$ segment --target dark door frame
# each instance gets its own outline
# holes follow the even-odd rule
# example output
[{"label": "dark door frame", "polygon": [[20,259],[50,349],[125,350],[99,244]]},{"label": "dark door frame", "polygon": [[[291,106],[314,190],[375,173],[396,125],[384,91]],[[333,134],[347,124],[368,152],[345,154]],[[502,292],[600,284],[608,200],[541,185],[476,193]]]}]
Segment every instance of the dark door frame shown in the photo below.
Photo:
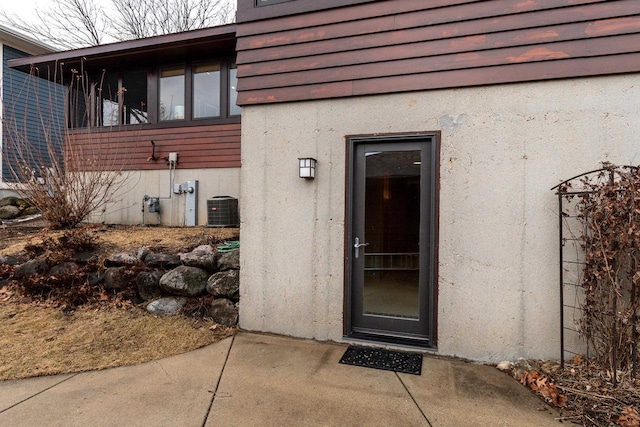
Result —
[{"label": "dark door frame", "polygon": [[[439,130],[429,132],[415,132],[360,135],[346,135],[346,176],[345,199],[344,270],[343,327],[343,335],[348,338],[354,338],[408,345],[435,348],[437,344],[438,273],[439,223],[440,159],[440,148],[441,134]],[[410,337],[392,336],[361,333],[354,333],[352,326],[352,291],[351,282],[352,274],[351,267],[353,228],[353,202],[355,148],[357,144],[372,143],[417,142],[422,141],[427,138],[432,138],[434,146],[432,153],[434,157],[432,179],[431,203],[433,207],[431,237],[432,243],[430,296],[432,301],[431,308],[430,331],[428,340],[417,340]]]}]

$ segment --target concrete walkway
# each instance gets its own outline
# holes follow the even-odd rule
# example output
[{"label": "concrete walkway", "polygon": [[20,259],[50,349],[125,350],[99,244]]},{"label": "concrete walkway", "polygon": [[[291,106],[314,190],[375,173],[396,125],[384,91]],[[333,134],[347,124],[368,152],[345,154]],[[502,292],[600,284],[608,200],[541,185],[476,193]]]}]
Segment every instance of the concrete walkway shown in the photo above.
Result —
[{"label": "concrete walkway", "polygon": [[556,426],[555,414],[532,394],[506,375],[491,367],[424,356],[422,375],[417,376],[338,364],[347,346],[249,333],[240,333],[234,337],[189,353],[140,365],[85,373],[0,382],[0,426],[359,426]]}]

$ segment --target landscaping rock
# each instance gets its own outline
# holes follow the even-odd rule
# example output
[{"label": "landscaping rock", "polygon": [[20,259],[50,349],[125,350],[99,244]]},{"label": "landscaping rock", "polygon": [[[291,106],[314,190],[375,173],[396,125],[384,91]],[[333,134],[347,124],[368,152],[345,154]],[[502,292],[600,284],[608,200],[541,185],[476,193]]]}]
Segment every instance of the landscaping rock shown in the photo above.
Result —
[{"label": "landscaping rock", "polygon": [[4,219],[6,220],[13,219],[19,216],[21,212],[19,208],[15,206],[11,205],[6,205],[8,206],[4,206],[0,207],[0,219]]},{"label": "landscaping rock", "polygon": [[90,272],[88,275],[88,281],[91,286],[93,286],[97,285],[102,281],[104,277],[104,273],[103,273],[99,271],[93,271],[95,272]]},{"label": "landscaping rock", "polygon": [[203,293],[206,289],[207,281],[209,274],[200,268],[187,266],[180,266],[163,275],[159,283],[161,288],[170,294],[184,296],[197,296]]},{"label": "landscaping rock", "polygon": [[37,258],[26,262],[17,267],[14,273],[14,279],[20,279],[25,278],[37,274],[45,274],[49,270],[49,266],[45,259]]},{"label": "landscaping rock", "polygon": [[208,279],[206,288],[207,292],[215,297],[223,297],[235,300],[237,300],[239,296],[239,270],[230,270],[226,271],[220,272],[214,274]]},{"label": "landscaping rock", "polygon": [[10,197],[5,197],[1,199],[0,200],[0,207],[9,206],[18,206],[18,202],[19,198],[14,196],[8,196]]},{"label": "landscaping rock", "polygon": [[153,314],[174,314],[178,312],[186,303],[186,298],[182,297],[166,297],[154,301],[148,304],[146,308],[147,311]]},{"label": "landscaping rock", "polygon": [[513,366],[513,364],[509,361],[502,361],[497,365],[497,369],[503,371],[510,371]]},{"label": "landscaping rock", "polygon": [[15,266],[20,264],[21,263],[19,259],[15,257],[10,255],[5,255],[7,256],[0,256],[0,265],[4,265]]},{"label": "landscaping rock", "polygon": [[79,270],[80,267],[74,262],[66,262],[55,266],[50,269],[49,274],[50,277],[58,277],[58,278],[71,275],[72,274]]},{"label": "landscaping rock", "polygon": [[218,271],[224,271],[234,269],[240,269],[240,250],[235,250],[221,255],[220,259],[218,261]]},{"label": "landscaping rock", "polygon": [[129,268],[122,266],[124,267],[111,267],[106,270],[104,274],[103,281],[103,285],[106,290],[122,290],[128,287],[133,283],[134,277],[132,272]]},{"label": "landscaping rock", "polygon": [[527,359],[522,358],[518,358],[515,362],[513,367],[515,368],[516,372],[516,378],[520,378],[522,374],[526,371],[529,371],[533,369],[532,365],[531,365]]},{"label": "landscaping rock", "polygon": [[37,207],[33,206],[29,206],[22,211],[22,215],[24,216],[33,215],[40,213],[40,212]]},{"label": "landscaping rock", "polygon": [[151,251],[149,247],[148,246],[144,246],[140,248],[139,249],[137,253],[137,258],[141,260],[143,260],[147,254],[149,254]]},{"label": "landscaping rock", "polygon": [[196,247],[190,252],[214,253],[216,253],[215,252],[214,248],[210,245],[201,245]]},{"label": "landscaping rock", "polygon": [[217,271],[217,266],[218,256],[217,254],[210,245],[201,245],[192,250],[191,252],[179,254],[182,264],[195,267],[201,268],[212,273]]},{"label": "landscaping rock", "polygon": [[79,252],[74,256],[74,260],[78,262],[84,263],[96,261],[98,260],[98,256],[101,252],[99,248],[91,250]]},{"label": "landscaping rock", "polygon": [[150,267],[164,268],[167,269],[173,268],[181,265],[179,256],[174,254],[168,254],[149,252],[143,259],[146,264]]},{"label": "landscaping rock", "polygon": [[138,263],[138,258],[131,253],[121,252],[122,253],[117,253],[110,255],[105,261],[105,266],[110,267],[130,266]]},{"label": "landscaping rock", "polygon": [[164,273],[161,271],[156,270],[152,271],[144,271],[139,273],[136,278],[136,284],[139,296],[145,301],[150,301],[161,297],[165,294],[160,287],[159,282]]},{"label": "landscaping rock", "polygon": [[214,322],[226,326],[235,326],[238,322],[238,310],[232,301],[222,298],[220,299],[215,299],[209,308],[208,313]]}]

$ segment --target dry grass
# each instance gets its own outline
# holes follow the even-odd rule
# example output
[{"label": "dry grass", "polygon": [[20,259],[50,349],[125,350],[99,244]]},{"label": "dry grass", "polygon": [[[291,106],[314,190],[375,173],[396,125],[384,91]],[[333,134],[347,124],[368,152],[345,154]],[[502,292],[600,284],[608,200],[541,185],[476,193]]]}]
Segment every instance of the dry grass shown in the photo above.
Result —
[{"label": "dry grass", "polygon": [[[126,233],[112,232],[113,227],[107,228],[97,228],[98,237],[108,245],[126,250],[134,250],[142,246],[159,246],[169,248],[175,251],[186,251],[198,245],[203,244],[216,243],[225,240],[234,239],[238,239],[238,229],[213,229],[200,227],[188,228],[174,228],[164,227],[160,228],[148,227],[126,227]],[[117,229],[121,227],[114,227]]]},{"label": "dry grass", "polygon": [[[101,245],[106,249],[117,249],[125,251],[133,251],[142,246],[161,247],[178,251],[185,251],[197,245],[211,243],[238,238],[239,229],[194,227],[189,228],[167,227],[115,226],[88,226],[96,236]],[[28,243],[36,244],[42,241],[42,232],[51,238],[63,233],[59,231],[41,230],[41,228],[32,226],[24,226],[4,229],[0,229],[0,255],[17,253],[23,250]]]},{"label": "dry grass", "polygon": [[215,342],[234,333],[234,329],[217,326],[212,321],[191,319],[181,316],[155,316],[137,308],[126,309],[108,308],[98,310],[86,308],[80,309],[72,313],[65,313],[54,308],[20,303],[2,302],[0,306],[0,360],[4,361],[0,367],[0,380],[13,379],[108,368],[117,366],[137,364],[187,352]]},{"label": "dry grass", "polygon": [[[124,309],[108,303],[101,306],[81,307],[72,312],[64,312],[54,307],[55,303],[24,303],[30,299],[14,294],[15,289],[0,289],[0,380],[5,380],[91,370],[142,363],[190,351],[215,342],[234,333],[236,329],[222,327],[206,319],[183,316],[158,316],[147,313],[143,308],[124,303]],[[95,235],[101,250],[110,253],[117,251],[136,251],[141,245],[173,252],[186,251],[200,244],[210,244],[238,238],[238,229],[140,227],[136,226],[88,226]],[[17,254],[27,246],[59,234],[31,226],[0,228],[0,255]]]}]

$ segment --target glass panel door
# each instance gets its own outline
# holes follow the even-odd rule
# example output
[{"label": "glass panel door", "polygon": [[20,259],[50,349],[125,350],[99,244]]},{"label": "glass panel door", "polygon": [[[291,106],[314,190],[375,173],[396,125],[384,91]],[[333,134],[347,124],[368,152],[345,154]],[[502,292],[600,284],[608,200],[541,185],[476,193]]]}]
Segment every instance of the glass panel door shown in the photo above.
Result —
[{"label": "glass panel door", "polygon": [[357,138],[351,140],[354,166],[351,179],[350,264],[350,335],[385,340],[415,340],[417,344],[432,345],[434,264],[435,204],[435,137],[422,135],[398,138]]}]

